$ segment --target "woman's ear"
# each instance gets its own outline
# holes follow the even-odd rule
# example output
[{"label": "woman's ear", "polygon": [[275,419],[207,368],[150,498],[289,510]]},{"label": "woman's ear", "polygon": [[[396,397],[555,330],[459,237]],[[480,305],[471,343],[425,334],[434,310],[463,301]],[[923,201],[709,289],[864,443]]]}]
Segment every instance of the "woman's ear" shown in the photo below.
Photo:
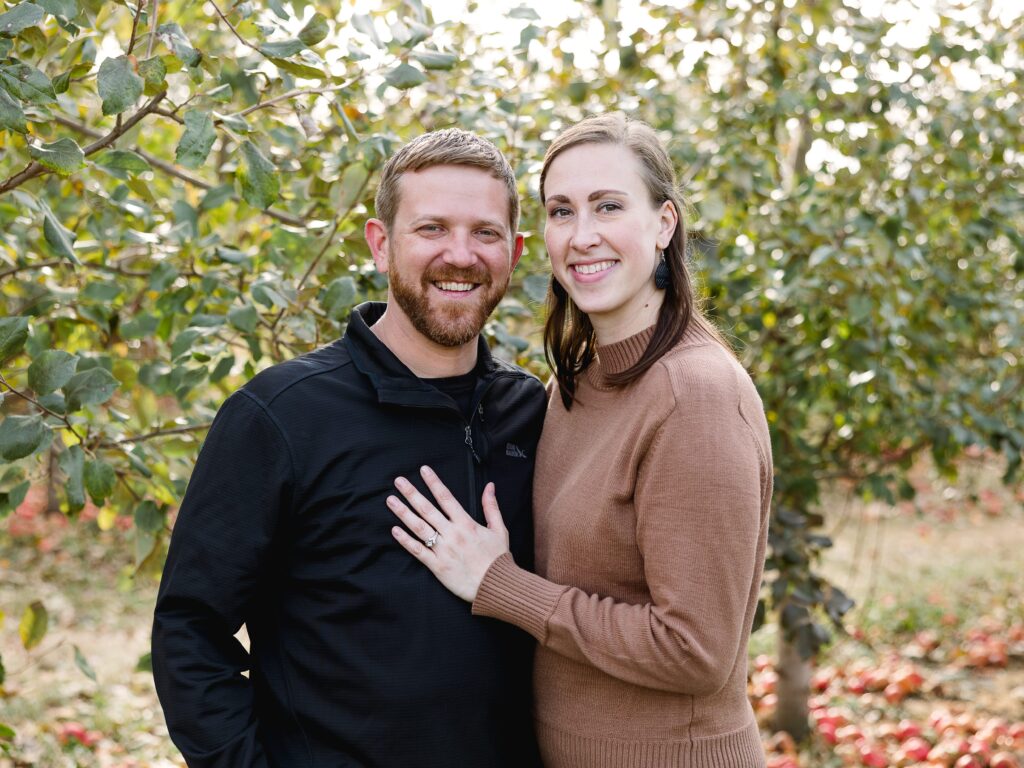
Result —
[{"label": "woman's ear", "polygon": [[663,250],[668,247],[679,220],[678,213],[672,201],[664,201],[659,210],[659,230],[657,240],[658,249]]}]

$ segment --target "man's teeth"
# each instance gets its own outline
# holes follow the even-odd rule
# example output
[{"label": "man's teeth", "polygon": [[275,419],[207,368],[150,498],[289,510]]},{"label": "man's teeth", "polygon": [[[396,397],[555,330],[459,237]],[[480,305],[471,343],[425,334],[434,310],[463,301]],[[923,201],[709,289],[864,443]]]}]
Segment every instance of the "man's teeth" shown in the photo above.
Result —
[{"label": "man's teeth", "polygon": [[610,260],[591,264],[580,264],[574,265],[573,269],[580,274],[594,274],[605,270],[611,267],[615,262]]},{"label": "man's teeth", "polygon": [[475,286],[471,283],[455,282],[438,282],[434,284],[442,290],[449,291],[456,291],[463,292],[472,290]]}]

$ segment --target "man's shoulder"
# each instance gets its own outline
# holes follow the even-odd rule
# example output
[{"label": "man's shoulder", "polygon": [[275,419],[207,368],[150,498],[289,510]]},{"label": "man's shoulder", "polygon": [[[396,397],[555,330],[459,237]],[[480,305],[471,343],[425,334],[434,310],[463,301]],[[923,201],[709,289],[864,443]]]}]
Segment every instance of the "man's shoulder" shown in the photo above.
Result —
[{"label": "man's shoulder", "polygon": [[339,339],[332,343],[290,360],[276,364],[261,371],[240,389],[267,408],[271,407],[278,398],[287,393],[292,394],[295,390],[320,384],[325,376],[337,373],[351,364],[351,357],[343,341]]},{"label": "man's shoulder", "polygon": [[517,365],[498,358],[491,358],[491,371],[496,378],[504,380],[514,387],[532,396],[540,397],[546,400],[546,394],[544,385],[536,375]]}]

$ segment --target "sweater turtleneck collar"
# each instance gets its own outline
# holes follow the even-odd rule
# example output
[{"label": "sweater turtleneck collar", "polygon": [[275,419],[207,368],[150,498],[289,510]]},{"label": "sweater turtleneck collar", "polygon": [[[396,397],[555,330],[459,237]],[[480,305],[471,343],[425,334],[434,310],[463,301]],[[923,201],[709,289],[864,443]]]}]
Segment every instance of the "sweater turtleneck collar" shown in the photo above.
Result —
[{"label": "sweater turtleneck collar", "polygon": [[[595,388],[604,390],[611,389],[606,380],[606,376],[623,372],[639,361],[654,335],[655,325],[651,326],[629,337],[611,344],[598,346],[595,360],[586,370],[584,374]],[[679,345],[691,345],[716,341],[715,337],[702,323],[692,318]]]}]

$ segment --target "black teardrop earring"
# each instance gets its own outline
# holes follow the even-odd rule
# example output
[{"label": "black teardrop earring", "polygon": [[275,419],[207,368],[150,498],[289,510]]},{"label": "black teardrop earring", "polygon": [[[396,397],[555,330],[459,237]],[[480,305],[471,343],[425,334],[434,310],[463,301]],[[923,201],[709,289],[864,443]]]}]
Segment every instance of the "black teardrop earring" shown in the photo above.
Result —
[{"label": "black teardrop earring", "polygon": [[669,266],[664,256],[664,252],[659,250],[660,260],[655,272],[654,277],[655,287],[658,289],[667,289],[671,283],[671,274]]}]

